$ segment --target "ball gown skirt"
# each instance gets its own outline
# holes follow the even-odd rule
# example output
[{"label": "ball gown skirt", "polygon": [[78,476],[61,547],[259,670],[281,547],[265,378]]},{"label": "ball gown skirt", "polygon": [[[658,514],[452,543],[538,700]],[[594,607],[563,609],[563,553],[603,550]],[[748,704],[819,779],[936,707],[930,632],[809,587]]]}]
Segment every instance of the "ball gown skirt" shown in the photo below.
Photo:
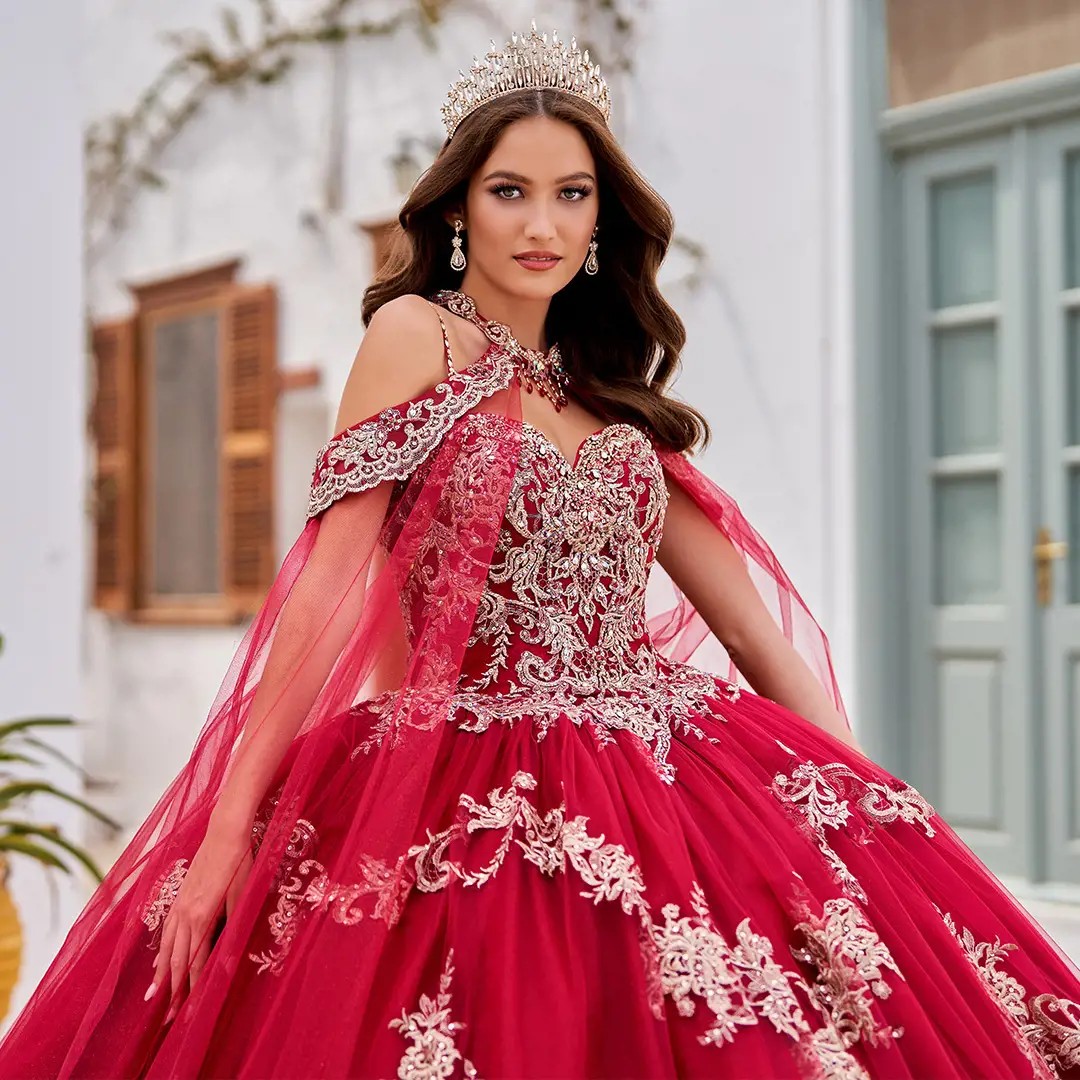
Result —
[{"label": "ball gown skirt", "polygon": [[[781,705],[719,681],[694,712],[678,722],[666,756],[675,782],[659,782],[652,752],[636,734],[550,714],[475,731],[447,725],[441,735],[439,782],[421,793],[425,829],[408,852],[406,885],[377,865],[347,882],[327,880],[340,810],[360,797],[379,735],[374,705],[351,711],[319,733],[320,798],[303,809],[281,870],[197,1072],[171,1072],[165,994],[144,1003],[152,956],[145,946],[124,957],[113,1002],[96,1029],[77,1076],[303,1077],[321,1075],[320,1045],[274,1025],[278,994],[304,995],[348,1037],[353,1054],[343,1075],[362,1077],[857,1077],[949,1079],[1080,1076],[1080,1019],[1074,969],[917,791]],[[3,1076],[51,1076],[80,1019],[75,1003],[55,1015],[48,1046],[28,1050],[34,1073],[7,1057]],[[365,925],[390,916],[397,919],[375,969],[366,971]],[[81,980],[114,963],[107,923],[81,959]],[[294,968],[288,950],[299,921],[318,920],[318,947]],[[142,910],[148,945],[171,891],[167,880]],[[373,988],[362,1001],[346,991],[352,982]]]},{"label": "ball gown skirt", "polygon": [[[587,438],[571,462],[529,424],[521,428],[525,457],[493,555],[447,720],[426,733],[434,767],[409,773],[411,748],[387,739],[391,690],[351,705],[293,740],[254,818],[252,848],[269,843],[269,821],[285,821],[280,861],[260,860],[268,887],[245,886],[245,904],[258,918],[233,924],[239,948],[210,960],[171,1023],[167,991],[144,1001],[162,924],[206,828],[206,815],[190,817],[167,838],[176,863],[102,918],[29,1015],[0,1046],[0,1077],[319,1077],[486,1078],[677,1077],[962,1080],[1080,1076],[1080,972],[916,790],[785,706],[655,649],[644,618],[644,591],[665,518],[665,467],[641,429],[615,423]],[[497,348],[426,396],[335,436],[316,469],[312,513],[387,476],[379,462],[407,458],[417,431],[416,468],[480,399],[508,385],[511,371]],[[384,808],[384,821],[407,821],[399,845],[351,847],[356,806]],[[431,574],[417,573],[402,595],[409,620],[436,609]],[[294,807],[286,784],[302,756],[307,796]],[[470,466],[463,441],[458,464],[488,485],[493,460]],[[441,566],[442,546],[416,555],[416,566]]]}]

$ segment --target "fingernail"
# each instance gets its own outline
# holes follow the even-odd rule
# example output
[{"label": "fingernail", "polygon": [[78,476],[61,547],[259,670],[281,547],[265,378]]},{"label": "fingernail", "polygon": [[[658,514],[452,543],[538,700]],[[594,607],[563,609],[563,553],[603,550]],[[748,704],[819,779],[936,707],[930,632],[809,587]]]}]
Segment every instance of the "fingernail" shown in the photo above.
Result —
[{"label": "fingernail", "polygon": [[149,987],[144,996],[144,1001],[149,1001],[158,988],[156,983],[151,983]]}]

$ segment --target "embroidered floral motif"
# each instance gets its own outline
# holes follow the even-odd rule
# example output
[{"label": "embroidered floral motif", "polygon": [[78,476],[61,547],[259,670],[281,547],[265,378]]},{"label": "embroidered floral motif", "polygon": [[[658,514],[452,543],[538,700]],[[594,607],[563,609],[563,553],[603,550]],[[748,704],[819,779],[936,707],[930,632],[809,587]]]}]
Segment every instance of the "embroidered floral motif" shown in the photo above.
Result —
[{"label": "embroidered floral motif", "polygon": [[879,1024],[874,1016],[872,995],[884,999],[892,993],[881,968],[887,968],[904,978],[887,947],[880,939],[859,907],[849,898],[835,898],[825,901],[821,915],[812,915],[807,904],[802,920],[795,928],[806,944],[791,948],[795,958],[811,966],[816,972],[816,980],[807,988],[811,999],[839,1036],[843,1046],[849,1047],[861,1039],[876,1045],[901,1036],[902,1030]]},{"label": "embroidered floral motif", "polygon": [[501,691],[565,689],[582,695],[616,687],[625,674],[657,674],[657,657],[648,641],[645,622],[645,591],[649,570],[660,542],[668,494],[660,463],[647,436],[629,424],[608,425],[583,443],[573,467],[536,428],[524,427],[525,464],[517,473],[491,566],[489,582],[468,644],[487,654],[487,664],[472,666],[464,683],[472,690],[498,686]]},{"label": "embroidered floral motif", "polygon": [[[1031,1022],[1024,1027],[1023,1032],[1035,1048],[1055,1070],[1063,1071],[1080,1065],[1080,1004],[1045,992],[1034,997],[1030,1004]],[[1057,1014],[1057,1019],[1051,1013]]]},{"label": "embroidered floral motif", "polygon": [[[309,852],[317,839],[317,833],[314,825],[308,819],[298,818],[292,824],[291,831],[279,861],[275,864],[275,874],[270,885],[271,889],[277,888],[296,862]],[[284,780],[266,800],[261,810],[256,814],[251,831],[251,845],[253,857],[257,855],[265,839],[267,829],[277,810],[284,785]]]},{"label": "embroidered floral motif", "polygon": [[178,893],[187,871],[187,858],[182,858],[175,861],[171,868],[159,877],[152,888],[151,893],[141,912],[141,919],[153,934],[152,947],[157,936],[156,932],[166,917]]},{"label": "embroidered floral motif", "polygon": [[[528,716],[540,739],[553,724],[566,720],[592,730],[601,746],[611,744],[613,730],[631,731],[649,750],[659,776],[671,784],[675,770],[666,760],[674,732],[709,738],[691,717],[694,712],[718,716],[717,702],[738,699],[739,688],[704,671],[669,661],[651,645],[645,618],[645,588],[660,539],[668,494],[660,462],[646,434],[629,424],[611,424],[585,439],[572,466],[537,428],[522,424],[523,467],[517,469],[495,547],[485,581],[463,580],[440,554],[463,545],[455,523],[466,517],[473,490],[487,490],[500,462],[491,455],[499,440],[483,437],[489,426],[518,423],[500,415],[480,414],[470,417],[462,450],[445,485],[444,498],[454,509],[437,515],[419,544],[401,591],[401,607],[410,642],[451,597],[463,597],[475,610],[452,700],[439,696],[444,718],[467,731],[483,732],[496,722],[512,724]],[[353,753],[368,753],[382,744],[419,702],[403,703],[395,690],[362,703],[376,717],[371,736]],[[422,657],[434,669],[419,682],[438,682],[440,656]]]},{"label": "embroidered floral motif", "polygon": [[454,422],[487,397],[508,385],[512,372],[506,363],[494,364],[488,362],[500,355],[491,349],[462,372],[456,371],[425,393],[407,402],[388,407],[376,415],[335,435],[318,453],[312,477],[307,515],[310,519],[347,494],[366,490],[387,479],[405,480],[432,454]]},{"label": "embroidered floral motif", "polygon": [[[565,870],[568,861],[590,888],[580,894],[598,904],[600,900],[618,900],[627,913],[641,905],[644,886],[638,866],[621,845],[604,843],[604,836],[592,837],[586,831],[587,818],[580,816],[567,821],[565,802],[541,816],[524,793],[536,789],[536,780],[530,773],[518,771],[505,793],[498,787],[489,792],[486,806],[464,793],[458,804],[468,811],[468,819],[458,822],[409,850],[409,858],[414,859],[416,883],[420,891],[431,892],[443,889],[454,875],[466,885],[479,886],[489,881],[503,865],[512,840],[517,843],[525,858],[548,876]],[[497,830],[503,833],[495,854],[486,865],[470,871],[461,862],[445,857],[451,841],[480,830]],[[524,832],[524,840],[513,837],[519,827]]]},{"label": "embroidered floral motif", "polygon": [[1011,942],[1002,942],[998,936],[992,941],[978,942],[969,929],[959,930],[952,915],[937,908],[947,926],[1003,1010],[1018,1026],[1019,1041],[1028,1051],[1039,1076],[1062,1076],[1066,1071],[1080,1066],[1080,1004],[1045,992],[1032,997],[1019,981],[998,967],[1018,945]]},{"label": "embroidered floral motif", "polygon": [[[622,729],[636,735],[649,750],[658,775],[667,783],[673,783],[676,772],[667,759],[674,733],[680,731],[715,744],[720,741],[693,722],[692,714],[704,712],[723,721],[715,702],[736,699],[740,688],[691,665],[666,664],[667,675],[627,676],[619,689],[578,696],[563,690],[552,692],[521,691],[506,693],[463,690],[448,696],[443,692],[432,696],[431,703],[438,701],[448,722],[465,731],[482,733],[498,722],[512,726],[524,720],[532,724],[539,742],[554,725],[565,722],[590,730],[601,748],[614,743],[612,732]],[[390,691],[362,703],[377,718],[372,735],[350,753],[353,759],[380,746],[394,726],[395,714],[411,711],[418,704],[417,694],[411,694],[409,708],[402,710],[400,692]],[[438,711],[424,708],[422,716]]]},{"label": "embroidered floral motif", "polygon": [[[897,821],[921,825],[929,837],[936,835],[931,820],[935,813],[934,809],[916,789],[905,784],[895,789],[882,783],[866,780],[841,762],[820,766],[808,761],[797,766],[789,775],[781,772],[774,776],[772,790],[777,799],[802,817],[839,883],[846,893],[864,903],[868,900],[861,885],[825,837],[825,828],[839,829],[852,823],[855,835],[863,844],[870,841],[865,834],[867,826],[890,824]],[[863,816],[862,822],[853,818],[851,802],[858,794],[857,805]],[[776,740],[785,751],[792,753],[784,744]]]},{"label": "embroidered floral motif", "polygon": [[[857,912],[842,901],[830,901],[819,919],[808,917],[800,929],[821,946],[812,961],[820,981],[812,987],[798,972],[784,970],[773,958],[773,942],[753,929],[749,916],[737,924],[731,945],[711,918],[703,889],[696,880],[691,886],[691,915],[684,915],[674,902],[662,907],[663,922],[653,921],[640,866],[624,846],[588,832],[588,816],[568,817],[565,800],[543,813],[531,801],[538,782],[530,772],[518,770],[506,789],[495,787],[482,802],[464,793],[459,799],[462,818],[408,850],[392,867],[367,858],[359,883],[330,883],[321,865],[309,859],[299,867],[304,874],[310,866],[320,874],[315,886],[302,891],[297,878],[284,889],[283,922],[276,930],[280,941],[292,940],[288,925],[303,899],[322,907],[335,898],[342,923],[359,922],[369,897],[375,896],[372,915],[394,924],[412,886],[423,892],[438,892],[457,880],[465,887],[482,888],[495,878],[514,846],[545,875],[574,870],[585,887],[579,895],[594,902],[613,901],[638,922],[641,952],[652,1012],[662,1020],[665,996],[671,999],[679,1016],[692,1017],[701,1003],[713,1016],[699,1040],[706,1046],[732,1042],[739,1029],[765,1021],[794,1041],[793,1052],[825,1075],[850,1080],[868,1080],[867,1074],[846,1048],[860,1038],[882,1038],[892,1030],[873,1027],[855,984],[870,985],[880,997],[887,993],[880,968],[895,968],[888,951]],[[449,1076],[457,1057],[442,1020],[448,1020],[448,998],[402,1016],[410,1038],[424,1037],[402,1059],[415,1076]],[[480,831],[498,833],[495,851],[483,864],[469,868],[451,846]],[[811,1027],[796,994],[801,992],[821,1016],[823,1027]],[[827,987],[844,986],[850,991],[842,1006],[827,1001]]]},{"label": "embroidered floral motif", "polygon": [[297,868],[297,874],[281,885],[276,910],[269,918],[271,935],[276,947],[261,953],[250,953],[248,958],[259,964],[258,972],[269,970],[274,974],[281,974],[283,962],[288,953],[299,927],[298,915],[303,911],[327,912],[334,921],[345,926],[355,925],[365,917],[363,901],[370,895],[376,898],[370,917],[381,919],[390,927],[399,920],[405,898],[412,885],[403,875],[400,860],[393,868],[383,861],[364,855],[359,862],[360,881],[348,884],[331,882],[323,864],[314,858],[302,861]]},{"label": "embroidered floral motif", "polygon": [[[299,916],[305,912],[327,912],[333,920],[343,925],[353,925],[364,918],[363,900],[370,895],[375,897],[371,915],[391,926],[398,921],[405,898],[411,887],[404,870],[404,858],[399,858],[394,866],[364,854],[359,861],[359,881],[348,884],[332,883],[322,862],[308,856],[318,840],[317,830],[310,821],[299,817],[294,824],[271,885],[278,893],[276,908],[268,918],[273,947],[260,953],[248,953],[249,958],[259,965],[258,972],[268,971],[279,976],[299,926]],[[280,786],[269,798],[252,828],[256,852],[265,838],[265,832],[281,794]]]},{"label": "embroidered floral motif", "polygon": [[400,1080],[442,1080],[453,1075],[458,1061],[462,1061],[463,1075],[470,1080],[476,1080],[478,1073],[472,1063],[462,1055],[455,1043],[455,1035],[466,1025],[450,1019],[451,985],[453,970],[453,948],[448,951],[443,973],[440,978],[439,991],[434,1000],[423,994],[417,1010],[390,1021],[389,1028],[400,1030],[402,1035],[413,1043],[403,1055],[397,1073]]},{"label": "embroidered floral motif", "polygon": [[800,1045],[796,1055],[806,1063],[805,1070],[808,1075],[820,1076],[829,1080],[871,1080],[870,1075],[847,1050],[839,1033],[832,1028],[822,1027],[813,1032],[808,1041]]},{"label": "embroidered floral motif", "polygon": [[694,883],[690,902],[695,916],[681,915],[679,905],[672,903],[663,906],[664,925],[652,925],[652,941],[658,957],[657,975],[663,993],[672,997],[680,1016],[693,1016],[697,1007],[693,997],[701,997],[716,1018],[699,1038],[700,1043],[717,1045],[733,1041],[740,1027],[757,1024],[759,1017],[770,1023],[777,1031],[797,1040],[810,1032],[789,979],[798,979],[794,973],[784,971],[772,958],[773,948],[771,940],[752,931],[749,916],[741,921],[735,931],[736,945],[731,947],[713,923],[701,885]]}]

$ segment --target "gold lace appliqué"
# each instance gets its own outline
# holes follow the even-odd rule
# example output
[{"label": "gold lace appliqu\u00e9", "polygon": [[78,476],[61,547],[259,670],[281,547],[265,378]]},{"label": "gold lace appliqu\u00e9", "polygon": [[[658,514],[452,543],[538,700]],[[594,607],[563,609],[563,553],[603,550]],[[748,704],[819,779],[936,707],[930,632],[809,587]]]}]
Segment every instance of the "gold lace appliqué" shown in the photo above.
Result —
[{"label": "gold lace appliqu\u00e9", "polygon": [[188,858],[182,858],[175,861],[170,869],[159,877],[152,888],[150,894],[141,911],[141,920],[152,932],[151,947],[155,946],[158,931],[167,916],[178,893],[187,871]]},{"label": "gold lace appliqu\u00e9", "polygon": [[[794,1041],[793,1051],[813,1070],[840,1080],[868,1080],[867,1074],[848,1049],[861,1039],[877,1044],[900,1033],[874,1022],[867,986],[878,997],[888,996],[883,968],[899,973],[889,953],[860,912],[846,900],[830,900],[815,918],[806,904],[797,930],[806,942],[791,952],[814,972],[812,984],[797,971],[785,970],[773,957],[773,942],[755,931],[748,916],[736,928],[731,944],[713,922],[701,884],[692,882],[689,915],[672,902],[661,908],[662,922],[653,919],[640,866],[625,846],[589,832],[587,816],[569,816],[565,801],[543,812],[532,803],[537,781],[531,773],[518,770],[507,788],[493,788],[483,802],[463,793],[459,800],[462,817],[408,850],[390,870],[386,880],[394,882],[395,904],[379,907],[380,891],[366,888],[367,870],[363,868],[358,883],[320,883],[319,895],[349,895],[355,899],[348,921],[360,921],[365,903],[373,907],[371,915],[395,923],[412,884],[421,892],[436,893],[458,880],[464,887],[481,888],[493,881],[513,849],[547,876],[574,870],[584,886],[579,895],[595,904],[611,901],[636,920],[652,1014],[663,1020],[665,997],[671,1000],[679,1017],[692,1017],[701,1004],[712,1014],[707,1029],[697,1037],[705,1046],[730,1043],[740,1029],[764,1021]],[[496,834],[496,850],[485,862],[471,867],[451,850],[454,843],[482,831]],[[432,1059],[451,1069],[456,1059],[446,1043],[432,1037]],[[801,993],[821,1018],[821,1026],[812,1027],[796,995]],[[422,1016],[433,1017],[443,1007],[436,1002],[420,1009]],[[428,1067],[429,1057],[416,1050],[417,1067]],[[417,1019],[413,1032],[428,1031]],[[431,1030],[440,1030],[441,1021],[431,1020]],[[844,991],[840,1000],[829,997],[836,990]]]},{"label": "gold lace appliqu\u00e9", "polygon": [[[416,885],[422,892],[435,892],[445,887],[453,876],[470,886],[480,886],[491,880],[502,866],[512,842],[516,842],[526,860],[548,875],[565,871],[568,861],[589,888],[580,894],[596,902],[617,899],[628,913],[643,903],[644,882],[633,859],[620,844],[604,844],[604,836],[589,836],[586,816],[567,819],[565,803],[541,815],[525,793],[536,789],[536,780],[529,772],[517,771],[505,793],[500,787],[490,791],[485,805],[463,793],[458,804],[467,811],[467,817],[410,849],[408,855],[414,861]],[[488,863],[472,870],[445,854],[452,841],[480,830],[497,830],[503,833],[497,851]],[[513,835],[520,829],[524,836],[523,840]]]},{"label": "gold lace appliqu\u00e9", "polygon": [[462,1062],[463,1075],[469,1080],[478,1080],[477,1070],[456,1046],[455,1035],[466,1025],[450,1019],[451,985],[453,970],[453,948],[448,951],[437,994],[434,1000],[425,994],[421,996],[418,1008],[390,1021],[389,1028],[400,1030],[401,1035],[413,1043],[402,1056],[397,1073],[399,1080],[443,1080],[452,1076],[458,1061]]},{"label": "gold lace appliqu\u00e9", "polygon": [[312,476],[307,515],[310,520],[346,494],[364,491],[387,479],[405,480],[432,454],[454,423],[484,399],[507,386],[512,372],[506,363],[490,363],[500,356],[492,349],[463,371],[457,371],[420,396],[383,410],[376,415],[335,435],[318,453]]},{"label": "gold lace appliqu\u00e9", "polygon": [[651,939],[649,946],[655,954],[654,983],[662,995],[670,996],[681,1016],[693,1016],[696,1011],[695,997],[703,999],[714,1018],[699,1040],[704,1044],[719,1045],[733,1041],[740,1027],[757,1024],[760,1018],[770,1023],[779,1032],[795,1040],[810,1031],[790,981],[795,975],[782,969],[774,960],[771,940],[752,931],[750,917],[744,918],[735,929],[735,945],[731,946],[713,923],[702,888],[694,881],[691,892],[692,915],[683,915],[678,904],[670,903],[661,908],[664,924],[650,924]]},{"label": "gold lace appliqu\u00e9", "polygon": [[821,1014],[827,1016],[845,1048],[862,1039],[875,1045],[900,1037],[904,1030],[880,1024],[873,1013],[873,998],[886,999],[891,993],[891,988],[885,980],[883,968],[903,977],[890,951],[867,920],[865,913],[851,899],[840,897],[825,900],[821,914],[814,914],[805,901],[803,919],[794,927],[803,939],[803,944],[792,948],[793,956],[816,971],[816,979],[806,989]]},{"label": "gold lace appliqu\u00e9", "polygon": [[[800,764],[789,774],[778,772],[773,778],[772,791],[776,798],[799,815],[813,836],[819,849],[833,871],[835,879],[847,894],[864,903],[868,902],[865,891],[842,859],[826,840],[825,828],[839,829],[848,825],[860,842],[867,843],[866,827],[889,824],[898,821],[921,825],[929,838],[936,835],[931,820],[936,811],[916,789],[906,784],[894,789],[882,783],[866,780],[840,762],[822,765],[807,761]],[[863,816],[861,820],[853,816],[852,799]],[[782,749],[793,756],[795,752],[776,739]]]},{"label": "gold lace appliqu\u00e9", "polygon": [[[393,925],[400,916],[401,908],[410,886],[403,878],[403,860],[393,866],[364,854],[358,864],[359,880],[348,884],[331,882],[323,862],[309,856],[318,841],[318,831],[311,821],[300,817],[294,824],[281,858],[277,864],[271,889],[276,889],[278,896],[275,909],[268,918],[273,947],[260,953],[249,953],[248,957],[258,965],[258,972],[268,971],[279,976],[299,927],[299,916],[303,911],[324,912],[341,925],[354,925],[365,917],[364,902],[374,896],[372,916]],[[281,794],[280,788],[271,795],[253,827],[253,847],[258,851]]]},{"label": "gold lace appliqu\u00e9", "polygon": [[[666,784],[674,783],[676,771],[667,759],[674,735],[681,732],[715,744],[719,742],[693,721],[693,715],[704,713],[724,723],[728,719],[719,711],[718,702],[738,700],[741,688],[711,674],[688,665],[666,662],[657,674],[625,676],[619,689],[580,696],[563,689],[541,692],[526,690],[503,693],[463,689],[449,696],[437,693],[432,700],[440,702],[448,723],[466,732],[484,733],[494,724],[514,725],[524,720],[532,725],[538,743],[558,723],[568,722],[591,731],[601,749],[614,743],[612,732],[622,730],[636,735],[647,749],[656,773]],[[413,705],[403,711],[399,691],[389,691],[363,704],[377,718],[371,736],[351,751],[352,760],[382,745],[398,716],[418,706],[419,694],[409,695]]]},{"label": "gold lace appliqu\u00e9", "polygon": [[[612,424],[585,439],[572,466],[539,430],[523,424],[522,453],[485,581],[475,601],[472,624],[454,693],[443,716],[463,730],[481,733],[494,724],[531,720],[539,740],[552,725],[563,720],[591,729],[601,746],[612,743],[611,731],[629,731],[643,741],[662,780],[673,783],[675,770],[666,760],[674,732],[708,738],[692,714],[706,713],[723,721],[718,702],[738,699],[739,687],[704,671],[669,661],[652,646],[646,626],[645,591],[661,535],[668,494],[660,462],[646,434],[629,424]],[[471,435],[444,486],[448,507],[423,538],[401,591],[402,612],[411,642],[420,636],[417,629],[459,591],[473,598],[476,581],[447,580],[452,571],[442,553],[462,545],[454,529],[475,490],[489,488],[492,470],[506,465],[491,458],[490,447],[501,445],[485,427],[517,423],[499,415],[479,414],[469,418]],[[362,704],[376,717],[372,734],[353,754],[372,752],[401,723],[400,692],[390,691]]]},{"label": "gold lace appliqu\u00e9", "polygon": [[970,929],[959,930],[951,914],[937,908],[945,923],[1002,1009],[1017,1024],[1019,1041],[1038,1070],[1035,1075],[1059,1077],[1066,1071],[1080,1066],[1080,1004],[1049,993],[1041,993],[1032,997],[1018,980],[998,967],[1018,945],[1000,940],[977,942]]},{"label": "gold lace appliqu\u00e9", "polygon": [[524,463],[517,473],[469,646],[487,646],[487,663],[465,682],[471,689],[555,690],[561,687],[581,695],[616,688],[624,674],[656,673],[656,656],[648,642],[645,621],[645,591],[649,570],[659,546],[668,495],[660,463],[646,435],[628,424],[608,425],[583,443],[573,468],[544,436],[531,427],[524,428]]}]

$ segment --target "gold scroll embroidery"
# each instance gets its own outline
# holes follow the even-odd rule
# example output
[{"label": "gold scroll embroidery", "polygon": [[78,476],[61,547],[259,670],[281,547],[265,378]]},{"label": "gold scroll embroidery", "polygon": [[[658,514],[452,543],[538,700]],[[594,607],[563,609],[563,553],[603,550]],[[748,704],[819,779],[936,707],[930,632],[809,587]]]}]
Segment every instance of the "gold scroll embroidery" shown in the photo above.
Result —
[{"label": "gold scroll embroidery", "polygon": [[[355,902],[349,917],[354,922],[363,917],[362,906],[375,896],[373,915],[396,923],[411,884],[423,892],[438,892],[455,880],[477,889],[493,881],[513,848],[546,875],[574,870],[584,886],[579,895],[593,902],[612,901],[638,921],[640,945],[652,1011],[662,1020],[664,998],[670,998],[679,1016],[691,1017],[702,1003],[712,1017],[699,1042],[719,1046],[731,1041],[739,1029],[765,1021],[794,1041],[796,1054],[832,1078],[868,1080],[867,1073],[847,1049],[861,1039],[876,1043],[899,1034],[886,1026],[875,1027],[865,986],[882,998],[888,993],[882,968],[898,971],[887,949],[855,907],[844,900],[830,900],[817,918],[806,909],[798,929],[808,943],[792,954],[812,967],[817,981],[811,984],[796,971],[785,970],[774,960],[772,941],[754,930],[750,916],[740,921],[731,944],[714,924],[700,883],[691,883],[691,915],[684,915],[674,902],[662,907],[662,923],[653,919],[640,866],[623,845],[590,833],[586,815],[568,816],[565,802],[541,812],[529,796],[538,786],[533,774],[518,770],[507,788],[494,787],[483,801],[461,794],[462,818],[410,848],[384,878],[393,883],[395,903],[378,908],[382,892],[364,887],[369,877],[365,868],[358,884],[320,883],[319,895],[349,895]],[[496,849],[485,863],[470,867],[449,852],[453,843],[479,831],[498,833]],[[823,1026],[812,1029],[795,993],[802,993],[821,1017]],[[826,988],[846,987],[843,1002],[829,1001]],[[442,1054],[437,1060],[451,1064],[458,1059]]]},{"label": "gold scroll embroidery", "polygon": [[[410,884],[402,879],[404,860],[399,859],[396,866],[389,866],[383,861],[364,855],[359,862],[360,880],[349,884],[331,882],[323,863],[309,855],[318,840],[318,833],[312,822],[300,817],[294,824],[271,886],[278,894],[275,910],[268,917],[273,947],[260,953],[249,953],[248,957],[259,965],[258,972],[268,971],[279,976],[299,926],[298,916],[304,911],[326,911],[334,921],[344,925],[353,925],[364,918],[363,900],[370,896],[375,898],[372,915],[392,925],[397,921]],[[269,798],[253,827],[253,845],[258,851],[281,794],[280,786]]]},{"label": "gold scroll embroidery", "polygon": [[310,519],[347,494],[366,490],[387,479],[405,480],[432,454],[453,424],[485,398],[509,385],[512,369],[496,350],[489,350],[463,371],[454,373],[422,395],[403,403],[388,407],[376,415],[335,435],[318,453],[312,476],[307,515]]},{"label": "gold scroll embroidery", "polygon": [[188,858],[182,858],[175,861],[170,869],[159,877],[152,888],[150,894],[141,911],[141,919],[152,933],[151,943],[150,947],[154,947],[158,937],[157,933],[173,904],[187,871]]},{"label": "gold scroll embroidery", "polygon": [[892,994],[882,969],[886,968],[903,977],[888,948],[869,923],[864,912],[850,899],[841,897],[825,900],[821,914],[812,914],[807,903],[803,918],[794,928],[803,936],[804,944],[791,948],[795,958],[815,969],[816,979],[806,990],[822,1015],[827,1016],[846,1048],[863,1038],[876,1045],[901,1036],[903,1029],[880,1025],[873,1013],[873,996],[883,999]]},{"label": "gold scroll embroidery", "polygon": [[401,1017],[389,1021],[389,1028],[400,1030],[403,1037],[413,1042],[403,1055],[396,1073],[400,1080],[443,1080],[452,1076],[458,1061],[462,1062],[463,1073],[467,1080],[478,1080],[477,1070],[456,1046],[455,1035],[466,1025],[450,1019],[451,985],[453,970],[453,948],[448,951],[437,994],[434,1000],[425,994],[421,995],[418,1008],[409,1014],[403,1010]]},{"label": "gold scroll embroidery", "polygon": [[[630,731],[647,747],[661,779],[672,784],[676,770],[666,761],[674,732],[708,738],[692,716],[703,712],[723,721],[718,702],[738,700],[740,687],[694,667],[669,661],[652,646],[646,626],[645,597],[648,576],[661,537],[667,492],[661,464],[646,434],[629,424],[611,424],[586,439],[573,467],[538,429],[523,425],[524,462],[517,472],[483,590],[475,600],[475,613],[453,698],[438,697],[448,720],[467,731],[484,732],[495,722],[512,724],[528,716],[540,738],[562,718],[591,730],[603,747],[614,730]],[[441,607],[461,590],[471,598],[473,582],[447,578],[453,571],[441,553],[463,545],[454,524],[467,516],[473,492],[490,484],[492,439],[466,441],[443,492],[445,507],[422,538],[401,592],[402,612],[411,643],[419,636],[418,626],[441,616]],[[377,718],[371,735],[353,754],[368,753],[396,736],[402,713],[400,692],[390,691],[361,704]],[[514,423],[503,417],[478,413],[469,425]],[[423,681],[434,682],[447,673],[433,670]],[[428,627],[423,637],[438,640]]]},{"label": "gold scroll embroidery", "polygon": [[1049,993],[1042,993],[1032,997],[1018,980],[997,966],[1006,959],[1008,953],[1019,947],[1014,943],[999,940],[978,942],[970,930],[958,928],[952,915],[937,908],[947,926],[1002,1009],[1017,1025],[1021,1044],[1038,1070],[1036,1076],[1062,1076],[1065,1071],[1080,1066],[1080,1004]]},{"label": "gold scroll embroidery", "polygon": [[[922,825],[928,837],[936,835],[931,820],[935,813],[934,809],[916,789],[905,784],[895,789],[881,783],[866,780],[840,762],[820,766],[806,760],[789,774],[778,772],[773,778],[772,791],[776,798],[801,816],[834,874],[835,879],[848,894],[864,903],[868,902],[865,891],[842,859],[826,840],[825,828],[840,829],[853,821],[851,800],[858,796],[856,804],[869,825],[883,825],[899,821]],[[856,834],[864,841],[862,823],[855,821]],[[777,739],[778,745],[793,757],[795,752]]]}]

